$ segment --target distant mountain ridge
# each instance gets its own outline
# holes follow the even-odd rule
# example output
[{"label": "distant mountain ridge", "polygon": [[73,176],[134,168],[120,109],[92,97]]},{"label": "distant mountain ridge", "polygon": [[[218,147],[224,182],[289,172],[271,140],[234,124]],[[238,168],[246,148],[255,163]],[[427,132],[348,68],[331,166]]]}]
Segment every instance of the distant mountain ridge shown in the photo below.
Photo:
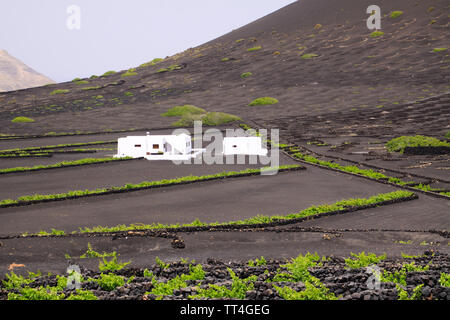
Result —
[{"label": "distant mountain ridge", "polygon": [[40,86],[51,83],[54,83],[54,81],[47,77],[37,72],[29,67],[19,60],[10,55],[6,50],[0,50],[0,92],[5,91],[9,91],[22,89]]}]

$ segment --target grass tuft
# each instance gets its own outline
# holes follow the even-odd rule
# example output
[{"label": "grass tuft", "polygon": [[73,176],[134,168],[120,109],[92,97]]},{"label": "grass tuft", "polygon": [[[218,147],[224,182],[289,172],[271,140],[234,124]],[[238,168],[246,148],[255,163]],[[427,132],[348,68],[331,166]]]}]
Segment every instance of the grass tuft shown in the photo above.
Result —
[{"label": "grass tuft", "polygon": [[248,52],[252,52],[261,50],[263,48],[260,46],[257,46],[247,49]]},{"label": "grass tuft", "polygon": [[17,117],[12,120],[11,121],[11,122],[16,123],[28,123],[35,122],[35,120],[34,119],[22,116],[18,117]]},{"label": "grass tuft", "polygon": [[184,116],[188,114],[195,115],[201,114],[205,114],[206,110],[202,109],[202,108],[191,105],[185,105],[181,106],[177,106],[173,107],[166,112],[160,115],[166,117]]},{"label": "grass tuft", "polygon": [[256,106],[271,105],[275,104],[279,102],[277,99],[270,97],[260,97],[262,98],[258,98],[252,101],[248,106]]},{"label": "grass tuft", "polygon": [[379,37],[384,35],[384,32],[380,31],[375,31],[371,33],[370,36],[370,37],[374,38]]},{"label": "grass tuft", "polygon": [[304,54],[300,57],[303,59],[311,59],[315,58],[319,56],[318,54],[311,53],[309,54]]},{"label": "grass tuft", "polygon": [[402,15],[403,15],[403,11],[393,11],[392,13],[391,11],[390,18],[396,18]]},{"label": "grass tuft", "polygon": [[403,153],[406,147],[427,147],[429,146],[434,147],[445,146],[450,147],[450,143],[441,141],[438,139],[431,137],[418,135],[416,136],[402,136],[391,140],[386,143],[386,148],[391,152],[398,152]]}]

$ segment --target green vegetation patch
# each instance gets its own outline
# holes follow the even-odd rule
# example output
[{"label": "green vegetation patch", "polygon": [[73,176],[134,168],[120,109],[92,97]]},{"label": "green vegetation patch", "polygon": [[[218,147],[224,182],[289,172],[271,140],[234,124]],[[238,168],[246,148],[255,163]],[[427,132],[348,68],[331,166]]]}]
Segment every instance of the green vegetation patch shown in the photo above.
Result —
[{"label": "green vegetation patch", "polygon": [[303,59],[311,59],[315,58],[319,56],[318,54],[311,53],[309,54],[304,54],[300,57]]},{"label": "green vegetation patch", "polygon": [[261,50],[263,48],[260,46],[257,46],[247,49],[248,52],[252,52]]},{"label": "green vegetation patch", "polygon": [[337,300],[337,297],[322,284],[319,279],[311,275],[308,269],[315,267],[320,260],[320,257],[316,254],[307,253],[306,255],[301,255],[291,260],[291,262],[281,266],[287,270],[287,272],[281,272],[275,275],[272,281],[281,282],[279,281],[298,282],[303,282],[305,285],[305,290],[298,292],[287,286],[283,287],[275,285],[274,287],[282,298],[286,300]]},{"label": "green vegetation patch", "polygon": [[157,73],[161,73],[170,72],[175,70],[179,70],[183,68],[182,67],[178,65],[172,65],[166,68],[162,68],[157,71]]},{"label": "green vegetation patch", "polygon": [[126,71],[126,72],[121,75],[121,77],[126,77],[135,76],[139,74],[137,73],[135,68],[133,68]]},{"label": "green vegetation patch", "polygon": [[166,112],[162,114],[161,115],[165,117],[169,117],[182,116],[189,114],[205,114],[207,110],[202,109],[202,108],[191,105],[185,105],[181,106],[176,106],[172,108],[171,108]]},{"label": "green vegetation patch", "polygon": [[17,117],[12,120],[11,121],[11,122],[16,123],[28,123],[35,122],[35,120],[34,119],[23,116],[19,116],[21,117]]},{"label": "green vegetation patch", "polygon": [[442,141],[438,139],[431,137],[419,135],[415,136],[402,136],[391,140],[386,143],[386,148],[391,152],[398,152],[403,153],[406,147],[442,147],[440,146],[450,147],[450,143]]},{"label": "green vegetation patch", "polygon": [[220,125],[233,122],[239,121],[242,119],[237,116],[231,114],[220,112],[209,112],[200,120],[202,121],[204,125],[214,126],[216,125]]},{"label": "green vegetation patch", "polygon": [[53,91],[50,94],[50,95],[65,94],[71,91],[68,89],[57,89]]},{"label": "green vegetation patch", "polygon": [[104,73],[101,77],[104,77],[112,75],[116,73],[116,71],[110,70],[112,71],[108,71]]},{"label": "green vegetation patch", "polygon": [[[178,290],[182,288],[188,287],[187,282],[198,281],[205,279],[205,273],[203,269],[202,265],[199,264],[194,266],[192,265],[189,266],[190,271],[189,274],[183,274],[179,275],[172,279],[171,279],[166,282],[161,282],[151,281],[155,283],[151,292],[147,292],[146,294],[150,293],[155,295],[160,298],[167,295],[173,295],[173,290]],[[153,279],[154,279],[154,275],[150,275]]]},{"label": "green vegetation patch", "polygon": [[367,267],[371,265],[379,263],[382,260],[386,259],[386,255],[376,256],[376,255],[372,253],[367,254],[364,252],[359,253],[361,254],[357,254],[351,253],[352,258],[345,259],[345,262],[350,268],[355,269],[365,267]]},{"label": "green vegetation patch", "polygon": [[277,99],[270,97],[262,97],[254,100],[250,103],[249,102],[248,106],[260,106],[277,104],[279,102]]},{"label": "green vegetation patch", "polygon": [[380,31],[375,31],[371,33],[370,36],[370,37],[374,38],[379,37],[384,35],[384,32]]},{"label": "green vegetation patch", "polygon": [[440,47],[442,48],[435,48],[434,47],[433,52],[437,53],[439,52],[443,52],[448,50],[448,48],[444,47]]},{"label": "green vegetation patch", "polygon": [[402,15],[403,15],[404,12],[402,11],[393,11],[392,13],[391,11],[390,18],[396,18]]},{"label": "green vegetation patch", "polygon": [[51,169],[67,167],[84,165],[104,163],[116,161],[128,160],[133,159],[129,157],[121,158],[116,158],[111,157],[107,158],[87,158],[78,160],[70,161],[65,161],[54,164],[48,165],[38,165],[31,167],[19,167],[0,169],[0,174],[19,172],[24,172]]},{"label": "green vegetation patch", "polygon": [[88,84],[90,82],[86,80],[79,80],[74,82],[76,83],[74,84],[80,85],[84,84]]},{"label": "green vegetation patch", "polygon": [[232,282],[230,288],[213,284],[209,284],[208,288],[200,288],[197,294],[189,296],[191,299],[208,298],[212,298],[221,299],[225,298],[232,299],[244,299],[247,291],[253,290],[254,286],[254,282],[259,278],[255,275],[250,276],[244,279],[239,278],[231,268],[227,268],[231,278]]},{"label": "green vegetation patch", "polygon": [[[260,225],[283,221],[296,220],[306,218],[326,213],[342,211],[347,209],[370,205],[379,205],[385,202],[409,198],[414,195],[412,192],[400,190],[389,193],[380,194],[367,198],[345,199],[332,204],[314,205],[299,212],[286,215],[280,215],[268,216],[258,215],[247,219],[220,223],[206,223],[202,222],[197,219],[190,223],[184,224],[174,224],[170,225],[157,223],[153,224],[141,224],[121,225],[110,227],[99,226],[90,228],[88,227],[80,228],[79,233],[113,232],[137,230],[145,230],[170,229],[183,227],[204,227],[227,226],[252,225]],[[296,168],[291,166],[284,166],[280,168]]]},{"label": "green vegetation patch", "polygon": [[87,91],[91,90],[95,90],[103,88],[104,87],[100,85],[98,86],[94,86],[81,88],[81,90]]},{"label": "green vegetation patch", "polygon": [[115,144],[118,142],[115,140],[112,141],[100,141],[90,142],[80,143],[66,144],[52,145],[36,147],[19,148],[13,149],[6,149],[0,150],[0,154],[21,153],[26,153],[36,151],[66,148],[84,146],[89,146],[107,144]]},{"label": "green vegetation patch", "polygon": [[208,112],[205,114],[193,114],[189,113],[182,116],[181,119],[173,123],[172,122],[172,126],[179,127],[188,127],[193,125],[195,121],[201,121],[203,125],[211,126],[215,126],[238,121],[242,119],[237,116],[231,114],[219,112]]},{"label": "green vegetation patch", "polygon": [[450,274],[446,273],[441,273],[439,282],[442,287],[448,287],[446,288],[450,287]]},{"label": "green vegetation patch", "polygon": [[[144,181],[138,184],[133,184],[129,183],[122,186],[106,188],[100,188],[93,190],[77,190],[64,193],[43,195],[39,194],[29,195],[20,197],[15,200],[10,199],[0,200],[0,207],[5,206],[35,203],[45,201],[55,201],[59,200],[77,198],[95,195],[101,195],[108,194],[112,192],[123,192],[137,190],[181,184],[217,179],[221,179],[225,178],[243,176],[250,174],[259,174],[263,170],[269,170],[266,168],[262,168],[260,169],[247,169],[239,171],[231,171],[201,176],[187,176],[178,178],[153,181]],[[270,169],[289,170],[301,167],[298,165],[291,165],[287,166],[282,166],[275,168],[268,168]]]},{"label": "green vegetation patch", "polygon": [[244,79],[253,75],[252,74],[251,72],[246,72],[241,74],[241,78]]},{"label": "green vegetation patch", "polygon": [[153,66],[160,62],[164,61],[165,60],[160,58],[156,58],[148,62],[144,63],[139,66],[141,68],[146,67]]}]

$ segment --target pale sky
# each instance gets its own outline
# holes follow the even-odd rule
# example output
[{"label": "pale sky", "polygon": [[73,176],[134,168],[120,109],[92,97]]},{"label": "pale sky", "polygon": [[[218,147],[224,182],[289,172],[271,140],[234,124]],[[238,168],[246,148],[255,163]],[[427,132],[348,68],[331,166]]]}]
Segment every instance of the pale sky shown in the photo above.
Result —
[{"label": "pale sky", "polygon": [[[100,75],[109,70],[118,71],[134,67],[158,57],[163,58],[205,43],[296,1],[290,0],[163,0],[156,1],[152,0],[1,0],[0,5],[0,47],[32,68],[58,82],[69,81],[77,77],[88,77],[95,74]],[[70,14],[66,11],[71,4],[80,7],[80,29],[70,30],[66,24]]]}]

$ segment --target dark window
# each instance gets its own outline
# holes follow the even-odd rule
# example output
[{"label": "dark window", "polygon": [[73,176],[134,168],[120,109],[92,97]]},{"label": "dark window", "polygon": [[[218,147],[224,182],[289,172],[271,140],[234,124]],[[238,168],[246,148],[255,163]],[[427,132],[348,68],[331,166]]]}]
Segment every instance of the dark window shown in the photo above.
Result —
[{"label": "dark window", "polygon": [[159,149],[159,144],[153,144],[153,149]]},{"label": "dark window", "polygon": [[140,144],[136,144],[135,147],[136,148],[140,148],[142,146]]}]

